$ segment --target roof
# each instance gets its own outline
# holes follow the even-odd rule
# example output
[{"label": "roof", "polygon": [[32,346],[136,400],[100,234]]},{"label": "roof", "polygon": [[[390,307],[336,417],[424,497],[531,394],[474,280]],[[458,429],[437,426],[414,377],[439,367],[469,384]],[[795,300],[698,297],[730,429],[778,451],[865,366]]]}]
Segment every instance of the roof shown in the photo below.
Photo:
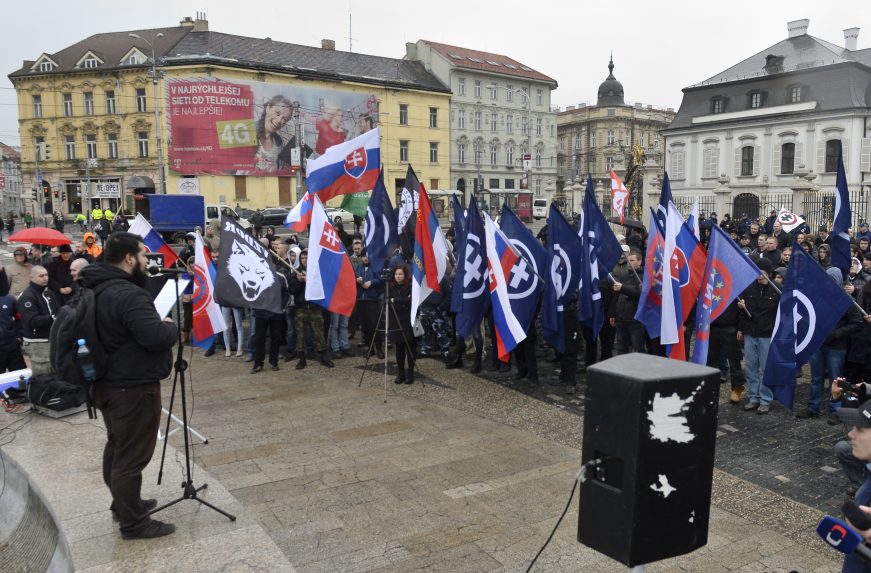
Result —
[{"label": "roof", "polygon": [[[89,72],[122,67],[137,67],[135,66],[120,66],[121,60],[133,47],[137,47],[143,54],[150,57],[152,51],[147,43],[159,33],[164,36],[155,40],[155,56],[158,60],[187,34],[191,31],[192,27],[172,27],[164,28],[125,31],[96,34],[48,56],[59,65],[52,73],[83,71],[75,67],[77,62],[89,51],[102,60],[104,64],[95,69],[88,69]],[[22,68],[10,74],[9,78],[43,74],[47,72],[30,72],[31,62],[25,62]],[[130,37],[131,32],[139,35],[142,39]]]},{"label": "roof", "polygon": [[765,68],[767,59],[770,55],[783,57],[782,68],[777,68],[776,73],[819,67],[848,62],[857,62],[871,65],[871,49],[851,51],[812,36],[806,34],[785,39],[767,48],[731,67],[697,84],[690,86],[692,88],[729,82],[749,78],[769,75]]},{"label": "roof", "polygon": [[369,84],[382,84],[407,88],[413,88],[450,93],[449,89],[419,63],[399,59],[326,49],[275,41],[269,38],[260,39],[215,32],[192,32],[184,37],[167,56],[166,65],[188,61],[220,59],[222,64],[250,68],[266,69],[310,77],[356,81]]},{"label": "roof", "polygon": [[[343,80],[394,87],[451,93],[449,89],[419,63],[399,59],[325,49],[275,41],[269,38],[261,39],[209,31],[195,31],[191,26],[104,33],[93,35],[54,54],[47,54],[60,66],[51,72],[31,72],[32,60],[10,75],[10,79],[43,74],[85,71],[90,72],[129,66],[119,66],[119,62],[134,46],[150,57],[151,50],[145,40],[129,37],[130,32],[149,40],[161,32],[164,36],[157,40],[155,58],[165,66],[210,63],[242,68],[293,74],[314,79]],[[106,63],[95,69],[80,70],[74,66],[89,50]]]},{"label": "roof", "polygon": [[0,143],[0,155],[6,159],[14,161],[20,161],[20,151],[17,149],[1,142]]},{"label": "roof", "polygon": [[440,43],[427,40],[421,40],[429,45],[435,51],[451,62],[455,67],[478,70],[526,78],[551,83],[555,88],[557,84],[556,80],[521,63],[507,56]]}]

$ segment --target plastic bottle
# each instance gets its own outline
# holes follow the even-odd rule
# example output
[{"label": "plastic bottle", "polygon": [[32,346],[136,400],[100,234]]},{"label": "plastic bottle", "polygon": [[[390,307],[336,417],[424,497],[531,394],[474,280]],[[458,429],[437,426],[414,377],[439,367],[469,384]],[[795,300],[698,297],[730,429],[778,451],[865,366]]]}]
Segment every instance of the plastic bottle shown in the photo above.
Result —
[{"label": "plastic bottle", "polygon": [[86,381],[92,382],[95,378],[96,373],[92,357],[89,348],[87,347],[85,339],[78,339],[77,344],[77,361]]}]

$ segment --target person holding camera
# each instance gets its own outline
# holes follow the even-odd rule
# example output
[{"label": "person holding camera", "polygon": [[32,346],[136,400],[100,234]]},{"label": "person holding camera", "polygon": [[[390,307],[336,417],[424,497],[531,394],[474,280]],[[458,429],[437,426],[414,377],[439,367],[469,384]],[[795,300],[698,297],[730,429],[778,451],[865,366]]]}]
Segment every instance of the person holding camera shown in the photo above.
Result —
[{"label": "person holding camera", "polygon": [[[851,428],[848,434],[851,454],[854,459],[860,464],[871,462],[871,400],[866,400],[857,407],[843,407],[838,410],[838,417],[844,424]],[[871,484],[871,476],[866,473],[865,477],[855,494],[855,501],[865,513],[871,515]],[[865,564],[855,553],[846,554],[841,573],[850,573],[871,572],[871,566]],[[849,524],[860,534],[864,537],[865,543],[871,543],[871,529],[861,530],[847,520]],[[832,397],[836,396],[836,385],[838,394],[847,389],[843,379],[838,379],[839,385],[833,382]]]}]

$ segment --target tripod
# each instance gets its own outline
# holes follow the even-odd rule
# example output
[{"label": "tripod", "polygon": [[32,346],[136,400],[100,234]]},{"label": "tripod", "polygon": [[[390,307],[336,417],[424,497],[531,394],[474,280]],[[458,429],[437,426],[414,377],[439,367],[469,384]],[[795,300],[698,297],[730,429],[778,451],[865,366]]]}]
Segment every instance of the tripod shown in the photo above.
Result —
[{"label": "tripod", "polygon": [[[392,312],[401,333],[407,349],[411,349],[405,334],[390,298],[390,283],[388,279],[385,283],[385,293],[384,304],[381,308],[379,314],[376,324],[380,326],[382,315],[384,318],[384,341],[383,345],[384,353],[384,403],[387,403],[388,373],[387,367],[388,363],[387,351],[388,347],[389,325],[389,316],[391,311]],[[375,343],[376,337],[381,333],[377,331],[374,333],[368,349],[366,359],[360,379],[358,383],[358,388],[361,387]],[[421,378],[421,383],[424,387],[425,384]],[[386,311],[389,306],[390,312]],[[416,358],[413,364],[416,365]],[[412,366],[412,371],[414,370],[414,366]]]},{"label": "tripod", "polygon": [[[167,448],[170,422],[175,418],[172,414],[176,390],[176,386],[180,384],[180,389],[182,408],[182,428],[184,439],[185,462],[186,468],[185,480],[181,485],[183,491],[182,496],[170,502],[153,509],[150,514],[156,513],[187,499],[192,499],[223,515],[232,521],[236,520],[235,516],[220,509],[199,497],[198,493],[207,488],[208,484],[204,484],[199,487],[194,487],[191,475],[191,465],[189,435],[190,429],[187,414],[185,380],[185,371],[188,367],[188,363],[183,358],[183,348],[181,336],[181,328],[178,328],[177,352],[174,367],[175,371],[169,408],[167,418],[166,427],[160,466],[157,483],[161,484]],[[179,288],[179,274],[173,272],[172,276],[175,281],[176,297],[176,312],[177,322],[181,321],[181,308]]]}]

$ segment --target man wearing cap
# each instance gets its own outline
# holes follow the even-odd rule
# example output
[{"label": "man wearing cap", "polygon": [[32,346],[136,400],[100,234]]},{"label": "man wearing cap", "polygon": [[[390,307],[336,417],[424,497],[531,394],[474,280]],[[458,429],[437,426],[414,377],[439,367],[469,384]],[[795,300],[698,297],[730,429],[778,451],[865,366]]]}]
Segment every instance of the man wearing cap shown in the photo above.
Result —
[{"label": "man wearing cap", "polygon": [[864,238],[871,242],[871,230],[869,230],[869,224],[865,221],[861,221],[859,225],[859,230],[856,234],[856,239],[860,240]]},{"label": "man wearing cap", "polygon": [[739,247],[744,254],[749,256],[753,249],[753,247],[751,246],[749,234],[746,233],[739,236]]},{"label": "man wearing cap", "polygon": [[766,234],[771,235],[774,231],[774,224],[777,219],[777,210],[772,209],[769,214],[764,223],[763,229]]},{"label": "man wearing cap", "polygon": [[[851,428],[848,434],[850,441],[852,456],[863,462],[871,462],[871,399],[863,403],[856,408],[849,408],[845,407],[838,410],[838,419]],[[858,573],[871,571],[871,566],[867,565],[853,553],[845,555],[842,573]],[[860,506],[871,506],[871,476],[866,473],[865,480],[858,489],[855,495],[855,502]],[[871,542],[871,530],[861,530],[855,528],[864,538],[866,543]],[[871,510],[863,509],[864,513],[871,514]],[[833,387],[833,398],[836,392]]]},{"label": "man wearing cap", "polygon": [[[827,373],[830,381],[841,377],[846,357],[848,344],[853,334],[859,331],[863,325],[861,315],[855,306],[851,306],[828,335],[823,345],[812,354],[809,361],[811,368],[811,389],[807,407],[803,410],[796,413],[796,418],[802,419],[813,418],[819,416]],[[830,267],[825,271],[837,284],[842,285],[843,280],[840,268]],[[836,414],[839,405],[830,401],[828,422],[833,425],[837,424],[839,420]]]},{"label": "man wearing cap", "polygon": [[59,295],[62,303],[66,303],[72,293],[73,280],[70,269],[72,262],[72,249],[69,244],[65,244],[58,247],[59,256],[46,267],[49,276],[49,280],[48,284],[49,288]]},{"label": "man wearing cap", "polygon": [[14,262],[5,268],[10,284],[10,294],[15,297],[19,296],[28,285],[30,281],[30,271],[33,265],[28,261],[27,250],[22,246],[18,246],[13,252]]},{"label": "man wearing cap", "polygon": [[745,366],[745,377],[748,384],[748,403],[743,406],[744,411],[756,410],[758,414],[763,415],[769,412],[773,394],[770,388],[762,384],[762,376],[764,372],[779,303],[780,294],[769,282],[773,268],[770,262],[761,258],[757,263],[760,273],[756,281],[747,288],[738,299],[738,329],[736,334],[737,342],[744,342]]}]

